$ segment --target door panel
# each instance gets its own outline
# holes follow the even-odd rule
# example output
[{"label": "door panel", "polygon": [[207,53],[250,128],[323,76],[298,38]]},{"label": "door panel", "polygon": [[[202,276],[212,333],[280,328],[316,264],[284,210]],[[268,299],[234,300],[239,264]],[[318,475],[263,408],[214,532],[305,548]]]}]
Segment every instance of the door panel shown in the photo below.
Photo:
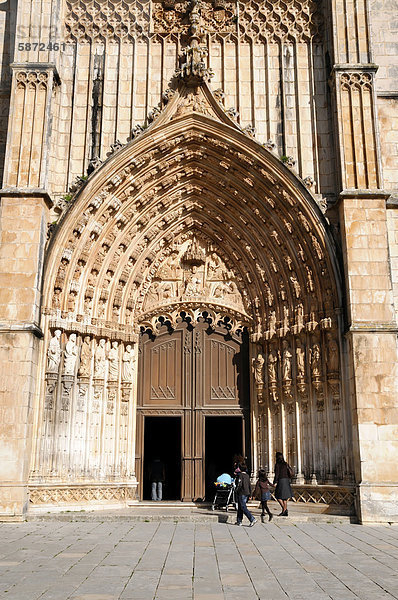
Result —
[{"label": "door panel", "polygon": [[152,340],[147,334],[141,338],[140,347],[137,432],[137,474],[142,473],[143,445],[143,429],[145,410],[161,415],[180,414],[182,418],[181,436],[182,470],[181,493],[183,501],[204,498],[205,492],[205,468],[204,464],[205,424],[206,411],[215,416],[218,408],[223,415],[243,413],[248,404],[248,395],[242,375],[247,368],[247,360],[239,342],[217,332],[211,332],[207,324],[199,323],[193,329],[183,322],[180,327],[171,334],[165,329]]},{"label": "door panel", "polygon": [[238,386],[239,382],[238,377],[238,367],[240,359],[240,345],[231,340],[227,342],[211,336],[205,338],[204,369],[204,395],[203,402],[204,406],[218,407],[240,407],[242,400]]},{"label": "door panel", "polygon": [[143,359],[142,388],[144,392],[142,400],[142,406],[161,407],[175,407],[182,406],[183,400],[182,354],[181,350],[182,346],[182,331],[175,331],[171,337],[168,333],[165,340],[164,336],[160,336],[153,341],[149,340],[144,346]]}]

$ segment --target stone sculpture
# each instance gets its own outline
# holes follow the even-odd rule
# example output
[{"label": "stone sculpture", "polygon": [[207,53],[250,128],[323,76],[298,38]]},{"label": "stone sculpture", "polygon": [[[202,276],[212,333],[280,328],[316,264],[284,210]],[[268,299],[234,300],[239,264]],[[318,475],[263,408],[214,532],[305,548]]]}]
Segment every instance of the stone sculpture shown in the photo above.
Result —
[{"label": "stone sculpture", "polygon": [[76,335],[77,334],[73,333],[69,335],[69,339],[66,345],[64,353],[64,375],[74,375],[77,358],[78,354],[78,350],[76,342]]},{"label": "stone sculpture", "polygon": [[59,372],[58,371],[61,355],[61,348],[60,344],[61,330],[58,329],[54,331],[54,334],[50,341],[49,346],[47,353],[47,371],[53,373]]}]

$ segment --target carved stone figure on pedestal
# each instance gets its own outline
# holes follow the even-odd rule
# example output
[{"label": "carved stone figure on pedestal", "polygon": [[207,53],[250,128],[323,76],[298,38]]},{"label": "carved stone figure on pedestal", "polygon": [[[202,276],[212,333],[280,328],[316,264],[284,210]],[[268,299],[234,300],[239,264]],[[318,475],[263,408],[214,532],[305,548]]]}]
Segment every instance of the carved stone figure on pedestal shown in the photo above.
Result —
[{"label": "carved stone figure on pedestal", "polygon": [[135,357],[131,345],[127,345],[124,353],[122,359],[122,382],[131,382],[133,375],[133,366]]},{"label": "carved stone figure on pedestal", "polygon": [[58,329],[54,331],[54,334],[50,341],[47,353],[47,372],[51,372],[54,373],[58,372],[59,365],[61,356],[61,348],[60,344],[61,330]]},{"label": "carved stone figure on pedestal", "polygon": [[91,359],[91,351],[90,344],[91,340],[89,336],[86,336],[83,342],[81,347],[80,362],[78,373],[79,377],[90,377]]},{"label": "carved stone figure on pedestal", "polygon": [[290,381],[292,378],[292,354],[288,343],[285,339],[283,342],[283,354],[282,358],[283,366],[283,381]]},{"label": "carved stone figure on pedestal", "polygon": [[254,357],[253,360],[253,371],[256,385],[259,386],[259,385],[263,385],[264,381],[264,379],[263,370],[265,361],[262,354],[260,352],[255,359]]},{"label": "carved stone figure on pedestal", "polygon": [[64,356],[64,375],[74,375],[76,362],[77,360],[78,350],[76,342],[76,334],[73,333],[69,335],[69,339],[65,347]]},{"label": "carved stone figure on pedestal", "polygon": [[311,365],[312,377],[315,381],[321,377],[321,358],[320,347],[318,343],[314,343],[311,349]]},{"label": "carved stone figure on pedestal", "polygon": [[303,347],[302,348],[302,343],[300,339],[297,339],[296,344],[296,353],[297,373],[297,377],[300,379],[304,380],[305,378],[305,351]]},{"label": "carved stone figure on pedestal", "polygon": [[113,341],[108,355],[109,367],[109,381],[116,381],[118,377],[119,366],[118,345],[118,341]]},{"label": "carved stone figure on pedestal", "polygon": [[332,336],[328,335],[327,358],[327,368],[329,373],[338,373],[339,369],[339,353],[338,346],[336,340]]},{"label": "carved stone figure on pedestal", "polygon": [[277,379],[277,368],[278,354],[276,350],[272,349],[269,354],[268,357],[268,375],[269,383],[276,383]]},{"label": "carved stone figure on pedestal", "polygon": [[106,343],[105,339],[101,338],[95,352],[94,367],[94,378],[104,379],[105,375],[106,358],[105,349],[105,343]]}]

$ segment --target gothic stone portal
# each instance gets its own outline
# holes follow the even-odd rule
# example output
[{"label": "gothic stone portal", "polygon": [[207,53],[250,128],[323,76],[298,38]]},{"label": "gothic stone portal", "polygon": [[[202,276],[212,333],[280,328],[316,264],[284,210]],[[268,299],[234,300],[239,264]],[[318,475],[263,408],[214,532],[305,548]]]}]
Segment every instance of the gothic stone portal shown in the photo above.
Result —
[{"label": "gothic stone portal", "polygon": [[[339,271],[327,225],[310,193],[275,156],[241,131],[229,117],[204,81],[194,88],[181,81],[165,108],[148,130],[119,151],[96,172],[66,212],[48,248],[43,294],[43,321],[45,352],[40,368],[42,390],[31,489],[32,504],[74,503],[84,498],[126,502],[144,482],[145,419],[165,415],[181,421],[181,499],[203,498],[206,455],[204,423],[211,415],[240,417],[245,423],[246,454],[250,455],[252,471],[263,465],[272,473],[275,450],[282,450],[297,472],[297,484],[311,486],[311,498],[325,498],[318,484],[338,486],[337,496],[352,479],[350,413],[343,391],[344,372]],[[236,358],[242,354],[242,332],[248,331],[248,356],[242,363]],[[211,370],[216,352],[226,362],[223,368]],[[300,498],[309,498],[307,491],[299,491]]]}]

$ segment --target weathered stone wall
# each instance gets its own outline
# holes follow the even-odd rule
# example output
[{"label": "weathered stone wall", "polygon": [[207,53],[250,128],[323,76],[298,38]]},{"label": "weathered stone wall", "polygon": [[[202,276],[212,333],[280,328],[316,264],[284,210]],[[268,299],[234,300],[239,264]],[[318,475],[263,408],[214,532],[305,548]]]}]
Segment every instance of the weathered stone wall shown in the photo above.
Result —
[{"label": "weathered stone wall", "polygon": [[41,283],[40,276],[43,258],[47,215],[42,198],[27,197],[23,198],[3,197],[1,201],[0,222],[0,415],[1,424],[0,463],[0,518],[20,518],[27,502],[27,481],[31,457],[32,432],[35,401],[37,397],[36,380],[36,373],[39,356],[39,339],[40,331],[38,327]]},{"label": "weathered stone wall", "polygon": [[370,0],[370,17],[371,45],[373,57],[373,62],[379,66],[377,77],[377,87],[378,91],[398,91],[398,0]]}]

